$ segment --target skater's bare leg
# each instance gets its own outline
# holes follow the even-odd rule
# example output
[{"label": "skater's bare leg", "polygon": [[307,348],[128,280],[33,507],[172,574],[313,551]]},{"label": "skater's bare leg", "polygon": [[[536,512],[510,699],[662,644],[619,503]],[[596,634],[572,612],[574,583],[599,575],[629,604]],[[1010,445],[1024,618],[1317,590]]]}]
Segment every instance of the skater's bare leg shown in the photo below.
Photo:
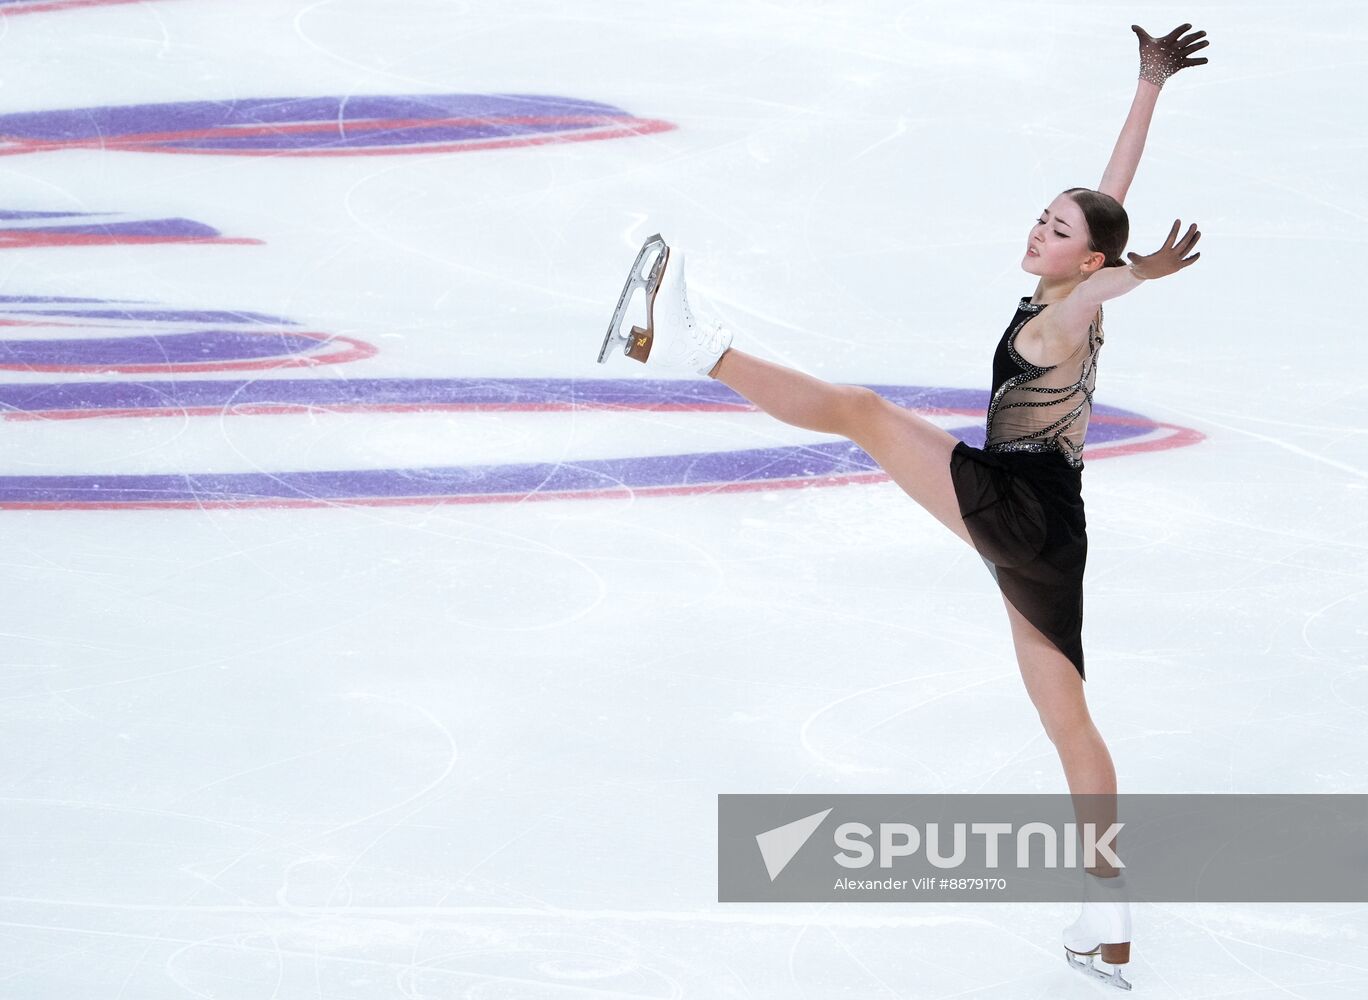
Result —
[{"label": "skater's bare leg", "polygon": [[952,434],[862,386],[830,383],[732,348],[725,351],[709,374],[767,413],[788,424],[815,431],[840,435],[854,441],[911,497],[964,540],[973,543],[961,516],[950,473],[950,455],[958,440]]},{"label": "skater's bare leg", "polygon": [[[1049,738],[1056,748],[1063,767],[1071,795],[1075,796],[1078,823],[1093,823],[1099,834],[1116,821],[1116,774],[1108,748],[1092,720],[1085,700],[1083,680],[1070,660],[1004,598],[1023,681]],[[1118,871],[1099,857],[1099,865],[1089,870],[1104,878]],[[1119,846],[1119,837],[1110,842]]]},{"label": "skater's bare leg", "polygon": [[[941,519],[967,539],[949,474],[949,455],[957,440],[947,432],[861,386],[833,384],[732,348],[724,353],[710,374],[761,409],[788,424],[850,438],[867,451],[906,491],[933,512],[954,514]],[[1072,795],[1115,796],[1115,772],[1107,747],[1092,721],[1084,698],[1083,682],[1072,663],[1006,600],[1023,679],[1048,735],[1060,756]]]},{"label": "skater's bare leg", "polygon": [[806,429],[849,437],[857,422],[861,395],[870,391],[862,387],[829,383],[803,373],[731,348],[722,356],[709,374],[730,387],[765,412],[786,423]]}]

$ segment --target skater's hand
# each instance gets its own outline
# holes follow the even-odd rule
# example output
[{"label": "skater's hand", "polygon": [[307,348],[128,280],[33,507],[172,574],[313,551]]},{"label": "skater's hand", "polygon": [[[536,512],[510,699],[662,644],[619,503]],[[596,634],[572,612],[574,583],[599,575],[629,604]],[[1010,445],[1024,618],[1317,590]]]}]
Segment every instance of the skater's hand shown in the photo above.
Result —
[{"label": "skater's hand", "polygon": [[1175,241],[1182,221],[1176,219],[1163,247],[1151,255],[1145,256],[1138,255],[1133,252],[1126,254],[1131,260],[1131,267],[1136,276],[1142,279],[1154,279],[1172,274],[1192,264],[1200,257],[1200,252],[1184,260],[1184,255],[1196,244],[1201,235],[1195,224],[1191,224],[1188,231],[1180,242]]},{"label": "skater's hand", "polygon": [[1189,58],[1190,53],[1208,45],[1208,41],[1196,41],[1207,32],[1201,30],[1179,39],[1180,33],[1193,26],[1184,23],[1161,38],[1155,39],[1137,25],[1130,26],[1138,36],[1141,66],[1139,79],[1148,81],[1161,88],[1167,78],[1185,67],[1206,64],[1209,60],[1205,58]]}]

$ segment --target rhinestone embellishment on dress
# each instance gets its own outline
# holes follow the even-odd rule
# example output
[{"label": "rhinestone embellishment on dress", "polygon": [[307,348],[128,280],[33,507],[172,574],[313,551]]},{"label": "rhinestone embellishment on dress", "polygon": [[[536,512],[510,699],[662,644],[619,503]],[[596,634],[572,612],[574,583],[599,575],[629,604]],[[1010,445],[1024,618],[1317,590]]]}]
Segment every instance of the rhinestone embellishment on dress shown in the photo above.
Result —
[{"label": "rhinestone embellishment on dress", "polygon": [[[1019,304],[1019,312],[1025,313],[1010,330],[1005,339],[1006,351],[1013,364],[1023,371],[1006,380],[993,395],[987,412],[985,452],[1015,452],[1060,453],[1072,468],[1082,467],[1083,439],[1086,435],[1087,418],[1091,411],[1098,352],[1103,342],[1101,306],[1088,332],[1089,354],[1081,365],[1079,378],[1071,384],[1057,387],[1034,386],[1029,383],[1058,368],[1060,364],[1043,367],[1032,364],[1017,353],[1014,344],[1017,336],[1028,321],[1051,303],[1035,304],[1023,295]],[[1018,436],[994,440],[994,422],[1001,412],[1026,407],[1044,407],[1065,405],[1076,396],[1082,397],[1067,412],[1047,425]],[[1026,400],[1003,401],[1014,388],[1019,392],[1051,397],[1040,401]],[[1076,442],[1067,433],[1076,426],[1082,427]]]}]

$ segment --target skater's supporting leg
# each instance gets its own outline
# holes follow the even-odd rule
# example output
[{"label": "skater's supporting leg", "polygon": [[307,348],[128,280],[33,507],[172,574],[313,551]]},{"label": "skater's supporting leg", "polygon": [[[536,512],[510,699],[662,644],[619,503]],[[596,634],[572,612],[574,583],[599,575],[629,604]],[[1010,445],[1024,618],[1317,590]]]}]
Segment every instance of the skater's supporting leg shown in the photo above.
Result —
[{"label": "skater's supporting leg", "polygon": [[[1078,824],[1092,823],[1100,834],[1116,821],[1116,773],[1107,746],[1092,720],[1085,699],[1083,682],[1070,660],[1004,598],[1023,681],[1049,738],[1057,750],[1075,806]],[[1116,873],[1116,869],[1099,858],[1099,864],[1090,871],[1104,876]],[[1119,847],[1119,837],[1110,842]]]},{"label": "skater's supporting leg", "polygon": [[959,440],[948,432],[863,386],[833,384],[732,348],[724,352],[709,374],[767,413],[784,422],[810,430],[841,435],[857,443],[912,498],[965,541],[974,544],[959,512],[958,501],[950,474],[950,454]]}]

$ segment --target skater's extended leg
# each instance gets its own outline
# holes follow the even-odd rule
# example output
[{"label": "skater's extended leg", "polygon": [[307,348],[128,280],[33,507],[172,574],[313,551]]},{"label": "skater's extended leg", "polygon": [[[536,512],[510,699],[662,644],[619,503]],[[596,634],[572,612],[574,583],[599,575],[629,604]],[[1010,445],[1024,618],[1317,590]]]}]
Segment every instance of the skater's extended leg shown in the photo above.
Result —
[{"label": "skater's extended leg", "polygon": [[[960,442],[946,431],[864,387],[832,384],[731,348],[731,331],[696,307],[688,295],[684,251],[669,248],[658,235],[647,240],[637,258],[599,353],[602,363],[615,344],[623,344],[629,357],[654,368],[675,368],[711,375],[769,414],[794,426],[847,437],[865,451],[909,496],[971,546],[973,541],[962,519],[950,471],[951,452]],[[647,326],[633,326],[630,337],[620,335],[627,304],[638,284],[647,291]],[[642,279],[640,270],[649,266],[649,273]]]},{"label": "skater's extended leg", "polygon": [[710,374],[767,413],[786,423],[811,430],[850,437],[857,421],[861,395],[871,391],[859,386],[830,383],[798,371],[731,348],[723,354]]},{"label": "skater's extended leg", "polygon": [[957,497],[950,475],[950,454],[959,440],[943,429],[863,386],[830,383],[732,348],[725,351],[709,373],[768,414],[784,422],[811,430],[844,436],[859,445],[911,498],[972,546],[972,540],[960,514]]}]

